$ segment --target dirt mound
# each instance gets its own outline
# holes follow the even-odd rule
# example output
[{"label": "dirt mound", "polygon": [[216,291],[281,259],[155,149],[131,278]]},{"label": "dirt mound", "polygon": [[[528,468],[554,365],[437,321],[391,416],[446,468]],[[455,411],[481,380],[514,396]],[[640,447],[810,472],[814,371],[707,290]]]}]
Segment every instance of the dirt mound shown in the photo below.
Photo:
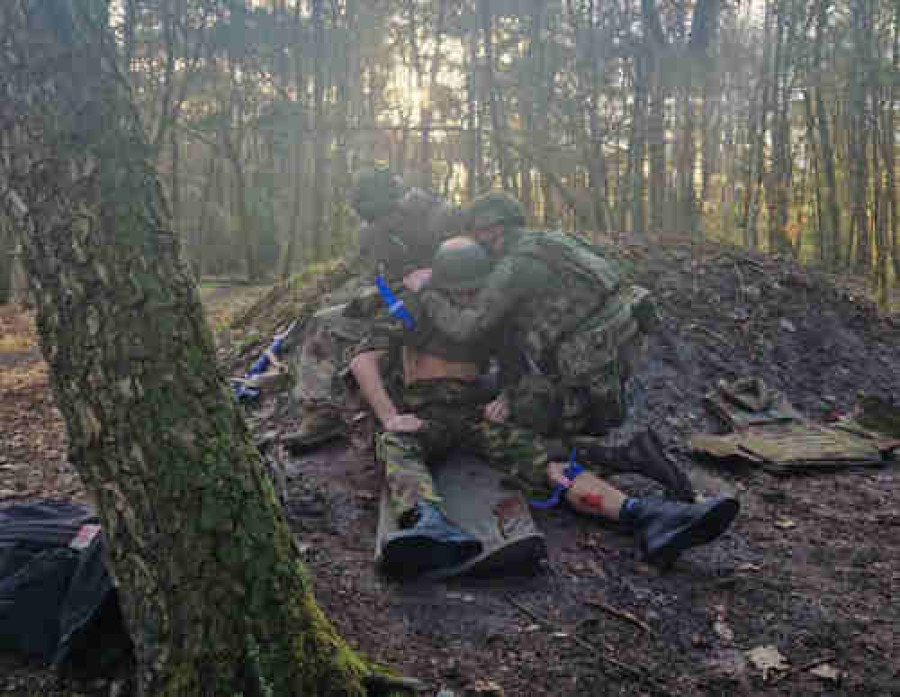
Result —
[{"label": "dirt mound", "polygon": [[780,390],[808,416],[821,417],[850,408],[860,392],[887,398],[900,396],[900,353],[896,348],[900,339],[900,322],[897,317],[881,316],[873,302],[835,285],[830,276],[801,267],[789,259],[771,257],[721,245],[652,245],[636,263],[638,281],[652,288],[662,310],[665,331],[654,343],[654,369],[665,373],[666,383],[654,386],[659,400],[689,411],[702,411],[698,398],[719,379],[751,375],[762,378],[770,387]]}]

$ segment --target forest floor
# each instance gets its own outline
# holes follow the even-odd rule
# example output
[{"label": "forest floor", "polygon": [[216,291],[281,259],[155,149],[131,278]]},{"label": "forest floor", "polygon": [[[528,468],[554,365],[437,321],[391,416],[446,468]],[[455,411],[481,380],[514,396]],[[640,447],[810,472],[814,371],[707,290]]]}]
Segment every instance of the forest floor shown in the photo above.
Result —
[{"label": "forest floor", "polygon": [[[426,696],[700,695],[900,695],[897,648],[900,607],[896,600],[900,569],[900,476],[896,460],[877,468],[778,477],[760,469],[693,458],[686,444],[691,434],[721,432],[722,426],[705,409],[702,396],[721,380],[753,375],[778,390],[807,417],[820,422],[851,410],[861,392],[900,401],[900,317],[878,314],[858,282],[826,277],[783,260],[716,245],[671,238],[621,245],[640,282],[654,291],[664,315],[664,331],[652,339],[645,414],[701,494],[734,493],[742,509],[732,529],[713,544],[689,551],[666,573],[640,563],[629,537],[560,508],[534,514],[548,539],[549,562],[537,572],[515,576],[401,584],[385,580],[372,566],[380,477],[370,453],[339,441],[287,462],[287,512],[314,578],[317,600],[353,647],[426,685]],[[87,499],[75,473],[66,462],[63,425],[48,388],[46,368],[35,345],[32,317],[17,307],[0,307],[0,503],[44,497]],[[24,695],[108,695],[119,682],[72,683],[10,655],[0,655],[0,691]],[[213,326],[222,326],[263,291],[241,287],[204,292]],[[296,425],[284,398],[266,398],[248,414],[260,433],[284,432]],[[225,346],[221,351],[234,375],[248,366],[247,355]],[[634,475],[619,475],[613,480],[628,491],[653,489]]]}]

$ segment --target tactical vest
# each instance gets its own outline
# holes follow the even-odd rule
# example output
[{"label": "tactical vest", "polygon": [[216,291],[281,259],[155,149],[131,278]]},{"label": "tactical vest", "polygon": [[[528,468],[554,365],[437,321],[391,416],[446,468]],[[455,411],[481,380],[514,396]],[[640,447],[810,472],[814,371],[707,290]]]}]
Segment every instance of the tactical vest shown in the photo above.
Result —
[{"label": "tactical vest", "polygon": [[559,231],[530,231],[522,231],[516,249],[516,253],[525,256],[532,256],[546,263],[558,273],[565,274],[565,278],[576,278],[608,296],[617,290],[621,282],[621,272],[617,263],[605,257],[596,249],[579,238]]},{"label": "tactical vest", "polygon": [[525,351],[541,370],[548,372],[555,371],[554,354],[558,344],[591,317],[601,311],[609,300],[620,288],[621,274],[617,263],[600,255],[589,245],[577,238],[558,231],[545,232],[522,231],[513,253],[517,256],[533,257],[549,266],[554,278],[554,286],[537,293],[520,310],[516,319]]}]

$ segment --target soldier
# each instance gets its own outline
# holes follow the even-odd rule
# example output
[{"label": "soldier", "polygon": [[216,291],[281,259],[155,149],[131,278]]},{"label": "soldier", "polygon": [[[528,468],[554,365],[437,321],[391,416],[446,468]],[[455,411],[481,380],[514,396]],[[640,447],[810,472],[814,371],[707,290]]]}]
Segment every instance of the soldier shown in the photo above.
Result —
[{"label": "soldier", "polygon": [[[736,499],[715,497],[700,504],[686,504],[654,498],[630,498],[575,463],[551,462],[540,436],[506,421],[495,392],[485,392],[477,378],[492,353],[505,361],[510,352],[504,350],[500,324],[471,341],[455,341],[440,334],[426,321],[418,321],[415,331],[407,330],[394,319],[378,324],[350,363],[350,369],[383,428],[376,438],[376,456],[384,465],[391,507],[401,530],[387,538],[382,549],[382,565],[390,574],[410,576],[462,562],[480,552],[480,542],[445,518],[427,463],[462,444],[518,477],[531,489],[541,489],[549,483],[565,493],[566,500],[579,512],[625,523],[633,529],[646,560],[663,565],[671,564],[684,549],[711,541],[727,529],[739,509]],[[460,308],[472,307],[478,292],[487,279],[492,264],[483,249],[469,238],[454,238],[442,244],[434,259],[432,285]]]},{"label": "soldier", "polygon": [[313,446],[347,431],[348,418],[358,413],[360,407],[352,383],[348,379],[346,353],[361,341],[376,310],[382,303],[373,282],[379,274],[399,291],[404,273],[430,262],[439,241],[462,227],[459,211],[449,206],[435,195],[422,189],[405,187],[399,177],[384,168],[360,173],[351,194],[351,204],[364,224],[360,234],[360,252],[349,264],[350,278],[326,298],[304,329],[301,348],[292,362],[295,384],[292,395],[301,405],[301,425],[299,431],[286,437],[287,444],[294,449]]},{"label": "soldier", "polygon": [[498,260],[473,306],[460,309],[436,288],[429,287],[427,270],[408,275],[407,288],[419,292],[419,306],[439,330],[455,341],[471,341],[503,322],[511,323],[516,342],[527,360],[528,373],[509,388],[495,412],[539,433],[570,438],[588,458],[641,472],[663,483],[669,491],[684,500],[694,500],[690,480],[665,456],[661,443],[651,430],[644,431],[622,447],[609,447],[597,438],[584,438],[585,434],[601,436],[623,423],[627,410],[625,387],[646,349],[646,334],[657,319],[655,308],[646,289],[624,284],[617,264],[580,239],[561,232],[524,230],[525,216],[522,204],[504,193],[489,193],[472,202],[466,212],[468,229]]}]

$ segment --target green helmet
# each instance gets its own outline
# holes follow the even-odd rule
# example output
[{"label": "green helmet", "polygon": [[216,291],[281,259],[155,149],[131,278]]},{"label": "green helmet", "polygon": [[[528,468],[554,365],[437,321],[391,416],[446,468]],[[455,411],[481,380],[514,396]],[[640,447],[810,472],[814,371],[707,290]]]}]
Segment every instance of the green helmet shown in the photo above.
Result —
[{"label": "green helmet", "polygon": [[369,223],[387,214],[391,209],[394,203],[404,195],[405,189],[399,177],[386,168],[378,168],[359,173],[350,195],[351,204],[359,216]]},{"label": "green helmet", "polygon": [[482,287],[491,270],[492,265],[489,257],[483,247],[473,240],[469,244],[453,245],[443,244],[435,254],[432,265],[432,277],[431,282],[434,287],[441,290],[457,290],[476,289]]},{"label": "green helmet", "polygon": [[511,196],[503,192],[492,192],[478,197],[471,202],[464,212],[468,230],[482,230],[497,224],[502,224],[508,227],[521,227],[526,223],[525,210],[521,203]]}]

